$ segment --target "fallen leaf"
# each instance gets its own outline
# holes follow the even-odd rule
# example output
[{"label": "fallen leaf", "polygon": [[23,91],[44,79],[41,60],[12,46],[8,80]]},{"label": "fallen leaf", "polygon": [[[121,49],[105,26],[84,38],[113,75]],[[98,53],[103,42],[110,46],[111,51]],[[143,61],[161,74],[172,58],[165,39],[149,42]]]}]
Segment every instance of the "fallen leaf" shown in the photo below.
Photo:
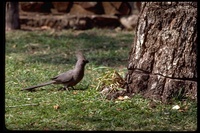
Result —
[{"label": "fallen leaf", "polygon": [[172,107],[173,110],[177,110],[181,108],[180,107],[179,105],[176,105]]},{"label": "fallen leaf", "polygon": [[73,94],[77,94],[78,92],[77,91],[73,91]]},{"label": "fallen leaf", "polygon": [[185,106],[184,110],[187,110],[188,108],[188,106]]},{"label": "fallen leaf", "polygon": [[16,44],[15,43],[12,47],[12,48],[16,48]]},{"label": "fallen leaf", "polygon": [[120,100],[124,100],[124,97],[122,96],[120,96],[116,99]]},{"label": "fallen leaf", "polygon": [[53,108],[57,110],[58,109],[61,107],[58,105],[54,105]]},{"label": "fallen leaf", "polygon": [[130,97],[126,96],[124,96],[124,99],[130,99]]},{"label": "fallen leaf", "polygon": [[30,100],[31,100],[31,98],[25,98],[23,99]]}]

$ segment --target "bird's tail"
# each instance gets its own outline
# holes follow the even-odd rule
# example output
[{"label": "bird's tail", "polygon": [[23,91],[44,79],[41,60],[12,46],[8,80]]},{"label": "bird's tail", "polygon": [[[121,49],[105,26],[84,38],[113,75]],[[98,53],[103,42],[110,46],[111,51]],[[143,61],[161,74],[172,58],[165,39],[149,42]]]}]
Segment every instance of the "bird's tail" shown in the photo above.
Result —
[{"label": "bird's tail", "polygon": [[37,88],[51,84],[55,83],[57,81],[51,81],[47,82],[37,85],[26,88],[21,89],[23,90],[32,90],[36,88]]}]

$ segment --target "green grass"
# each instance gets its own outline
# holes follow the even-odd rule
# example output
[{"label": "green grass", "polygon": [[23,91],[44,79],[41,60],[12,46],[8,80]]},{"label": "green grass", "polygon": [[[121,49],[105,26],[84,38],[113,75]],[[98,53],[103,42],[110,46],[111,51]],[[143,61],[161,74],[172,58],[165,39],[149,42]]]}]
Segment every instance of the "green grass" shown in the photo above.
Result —
[{"label": "green grass", "polygon": [[[126,68],[128,61],[128,56],[133,40],[133,32],[124,32],[126,31],[117,32],[113,30],[107,30],[91,29],[93,30],[81,31],[66,30],[61,32],[41,31],[14,31],[6,33],[6,64],[5,68],[6,72],[5,94],[5,125],[7,129],[12,130],[104,130],[143,131],[193,131],[197,129],[197,103],[188,99],[183,102],[174,100],[173,104],[164,105],[156,100],[156,108],[150,108],[151,100],[143,99],[140,95],[136,95],[132,98],[124,101],[116,100],[107,100],[99,92],[96,88],[98,84],[98,79],[102,74],[111,69],[116,69],[123,77],[126,72]],[[46,81],[60,73],[70,69],[74,66],[76,59],[73,53],[77,48],[83,50],[90,63],[86,65],[85,77],[79,84],[75,86],[76,90],[66,91],[56,91],[62,85],[52,85],[40,88],[34,92],[20,91],[20,89]],[[173,105],[178,105],[182,108],[179,110],[172,110]]]}]

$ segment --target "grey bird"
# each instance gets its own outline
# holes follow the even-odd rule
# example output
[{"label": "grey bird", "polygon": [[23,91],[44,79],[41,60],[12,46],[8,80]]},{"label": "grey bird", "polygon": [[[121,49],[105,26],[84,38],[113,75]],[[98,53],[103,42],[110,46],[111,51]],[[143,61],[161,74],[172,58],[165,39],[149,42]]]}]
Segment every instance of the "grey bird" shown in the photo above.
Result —
[{"label": "grey bird", "polygon": [[77,51],[76,53],[77,61],[75,66],[74,69],[67,71],[56,76],[52,78],[51,77],[51,81],[47,82],[37,85],[22,89],[23,90],[28,90],[30,91],[36,88],[37,88],[48,85],[53,84],[62,84],[64,85],[64,89],[68,90],[69,87],[73,88],[74,90],[73,86],[74,86],[80,82],[84,76],[84,69],[86,64],[90,62],[87,60],[86,59],[82,53],[83,52]]}]

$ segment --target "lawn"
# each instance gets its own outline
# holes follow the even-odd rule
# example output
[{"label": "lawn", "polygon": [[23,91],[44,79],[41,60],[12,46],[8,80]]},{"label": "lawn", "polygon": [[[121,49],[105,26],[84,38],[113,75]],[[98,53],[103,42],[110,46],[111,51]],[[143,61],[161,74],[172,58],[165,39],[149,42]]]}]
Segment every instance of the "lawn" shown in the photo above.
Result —
[{"label": "lawn", "polygon": [[[135,95],[131,99],[121,100],[107,100],[104,95],[100,94],[97,88],[99,81],[98,79],[109,71],[116,70],[123,78],[127,72],[126,67],[128,63],[128,55],[133,41],[134,35],[134,31],[119,31],[104,29],[90,29],[92,30],[80,31],[69,30],[59,31],[48,30],[44,31],[14,31],[6,32],[5,67],[5,125],[7,129],[12,130],[66,130],[75,131],[79,130],[128,131],[192,131],[197,130],[197,103],[189,99],[182,101],[175,100],[170,104],[164,105],[158,101],[154,101],[155,106],[151,106],[152,101],[143,98],[139,95]],[[73,68],[76,58],[74,53],[77,49],[82,50],[87,59],[90,61],[86,66],[85,71],[85,76],[81,82],[75,86],[75,90],[65,91],[57,91],[62,85],[51,85],[40,88],[33,92],[25,91],[20,91],[20,89],[47,81],[52,77]],[[171,108],[175,105],[179,105],[180,109],[174,110]]]}]

